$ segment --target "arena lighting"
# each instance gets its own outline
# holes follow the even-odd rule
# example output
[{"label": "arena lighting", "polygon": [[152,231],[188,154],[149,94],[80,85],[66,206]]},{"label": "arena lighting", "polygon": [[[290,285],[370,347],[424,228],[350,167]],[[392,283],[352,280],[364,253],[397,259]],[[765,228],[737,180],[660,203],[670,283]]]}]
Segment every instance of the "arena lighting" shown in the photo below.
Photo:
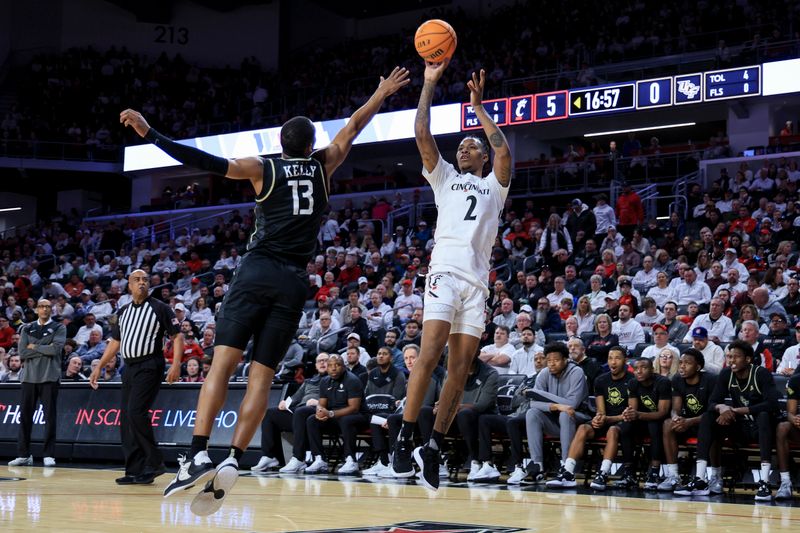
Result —
[{"label": "arena lighting", "polygon": [[10,207],[8,208],[0,208],[0,212],[4,212],[17,211],[22,210],[22,207]]},{"label": "arena lighting", "polygon": [[588,133],[583,135],[586,137],[591,137],[620,134],[653,130],[667,129],[674,128],[692,126],[696,125],[695,121],[686,123],[678,123],[661,125],[627,129]]}]

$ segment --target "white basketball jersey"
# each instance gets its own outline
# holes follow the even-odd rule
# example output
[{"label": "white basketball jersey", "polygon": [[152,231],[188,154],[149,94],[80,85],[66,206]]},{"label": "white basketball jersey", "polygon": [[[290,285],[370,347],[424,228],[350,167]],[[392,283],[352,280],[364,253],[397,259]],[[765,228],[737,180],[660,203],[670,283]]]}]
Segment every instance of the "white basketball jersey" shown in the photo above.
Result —
[{"label": "white basketball jersey", "polygon": [[461,174],[440,156],[438,163],[432,172],[421,171],[431,185],[438,211],[435,240],[430,267],[430,273],[448,272],[458,274],[474,284],[485,287],[488,282],[491,252],[498,232],[499,219],[509,188],[501,186],[493,171],[483,178],[471,174]]}]

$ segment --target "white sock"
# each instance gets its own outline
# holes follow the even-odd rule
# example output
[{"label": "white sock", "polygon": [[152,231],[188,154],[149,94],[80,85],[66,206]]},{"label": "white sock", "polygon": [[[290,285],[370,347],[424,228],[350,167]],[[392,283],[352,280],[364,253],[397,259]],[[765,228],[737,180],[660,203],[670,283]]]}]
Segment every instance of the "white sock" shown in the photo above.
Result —
[{"label": "white sock", "polygon": [[771,468],[771,463],[762,462],[761,465],[761,481],[769,482],[768,481]]},{"label": "white sock", "polygon": [[717,479],[721,477],[721,467],[712,467],[714,466],[710,467],[710,477],[713,479]]},{"label": "white sock", "polygon": [[574,471],[576,464],[576,460],[575,460],[571,458],[567,458],[564,464],[564,469],[570,473],[574,473]]},{"label": "white sock", "polygon": [[679,473],[678,464],[667,464],[666,467],[669,476],[674,477],[679,477]]},{"label": "white sock", "polygon": [[600,471],[605,474],[609,474],[611,470],[612,465],[612,461],[611,460],[603,459],[602,463],[601,464]]},{"label": "white sock", "polygon": [[790,472],[780,472],[780,475],[781,483],[791,483]]},{"label": "white sock", "polygon": [[708,480],[707,479],[707,460],[696,460],[696,477],[704,481]]}]

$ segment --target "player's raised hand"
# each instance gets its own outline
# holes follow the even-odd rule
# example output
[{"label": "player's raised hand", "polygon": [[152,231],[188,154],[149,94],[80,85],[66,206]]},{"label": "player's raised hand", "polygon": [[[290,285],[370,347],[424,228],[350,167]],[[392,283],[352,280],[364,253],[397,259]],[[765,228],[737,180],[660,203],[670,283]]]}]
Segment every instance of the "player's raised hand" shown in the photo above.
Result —
[{"label": "player's raised hand", "polygon": [[472,79],[467,82],[467,86],[470,92],[470,104],[472,105],[473,109],[481,105],[483,99],[483,95],[485,84],[485,70],[481,68],[479,74],[472,72]]},{"label": "player's raised hand", "polygon": [[151,128],[140,112],[130,109],[126,109],[120,113],[120,123],[125,126],[129,126],[133,128],[139,136],[144,137]]},{"label": "player's raised hand", "polygon": [[381,75],[378,89],[382,91],[385,98],[393,94],[410,82],[408,69],[395,67],[389,75],[389,76],[385,78]]},{"label": "player's raised hand", "polygon": [[424,81],[430,81],[435,83],[439,81],[450,62],[450,57],[441,62],[435,62],[425,61]]}]

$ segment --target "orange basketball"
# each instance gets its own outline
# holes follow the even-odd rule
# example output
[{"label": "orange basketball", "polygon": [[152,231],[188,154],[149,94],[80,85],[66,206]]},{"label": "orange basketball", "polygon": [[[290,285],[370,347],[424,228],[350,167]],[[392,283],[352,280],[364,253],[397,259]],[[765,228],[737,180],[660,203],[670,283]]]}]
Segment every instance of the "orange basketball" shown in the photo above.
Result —
[{"label": "orange basketball", "polygon": [[417,30],[415,36],[415,47],[417,52],[424,60],[432,62],[441,62],[452,56],[455,51],[457,43],[457,37],[455,32],[451,26],[445,21],[437,19],[432,19],[423,23]]}]

